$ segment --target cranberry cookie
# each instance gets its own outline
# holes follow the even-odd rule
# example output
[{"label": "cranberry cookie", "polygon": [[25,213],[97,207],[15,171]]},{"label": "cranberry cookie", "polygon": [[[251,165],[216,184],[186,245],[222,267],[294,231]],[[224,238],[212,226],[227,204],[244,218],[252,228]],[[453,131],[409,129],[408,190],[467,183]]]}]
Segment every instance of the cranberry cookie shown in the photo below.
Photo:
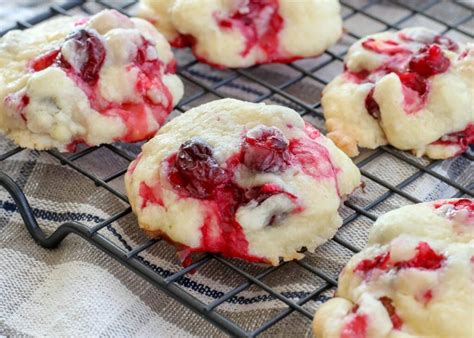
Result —
[{"label": "cranberry cookie", "polygon": [[411,150],[418,156],[426,155],[434,159],[443,159],[455,156],[465,151],[469,144],[474,143],[474,44],[460,45],[447,37],[423,28],[409,28],[396,32],[386,32],[372,35],[358,41],[350,48],[345,61],[345,71],[328,84],[323,92],[322,103],[327,122],[328,136],[351,157],[358,154],[357,145],[372,149],[388,143],[402,150]]},{"label": "cranberry cookie", "polygon": [[149,23],[141,19],[130,19],[115,11],[103,11],[89,18],[68,17],[52,20],[23,31],[16,30],[8,33],[0,40],[0,130],[20,146],[42,150],[51,148],[72,151],[77,143],[95,145],[117,141],[134,142],[150,138],[164,122],[166,118],[183,93],[182,83],[175,74],[176,63],[166,39]]},{"label": "cranberry cookie", "polygon": [[317,311],[313,325],[314,334],[319,338],[341,338],[358,337],[362,338],[409,337],[474,337],[473,319],[474,313],[474,201],[469,199],[452,199],[407,206],[387,213],[376,221],[369,237],[369,245],[351,259],[340,275],[336,297],[321,306]]},{"label": "cranberry cookie", "polygon": [[125,178],[126,187],[130,202],[140,225],[150,236],[163,236],[178,245],[185,257],[194,252],[211,252],[252,261],[278,264],[280,259],[289,260],[302,258],[301,248],[305,247],[310,251],[333,236],[342,222],[337,212],[343,198],[360,185],[360,172],[347,156],[291,109],[279,106],[251,103],[230,99],[223,99],[199,106],[174,119],[162,128],[155,137],[143,146],[143,152],[130,166]]},{"label": "cranberry cookie", "polygon": [[340,6],[338,0],[313,0],[303,1],[280,0],[141,0],[141,16],[151,21],[166,36],[174,47],[192,46],[197,58],[207,63],[220,67],[247,67],[257,64],[276,62],[290,62],[300,58],[314,56],[320,54],[339,39],[342,33],[342,21],[340,15]]}]

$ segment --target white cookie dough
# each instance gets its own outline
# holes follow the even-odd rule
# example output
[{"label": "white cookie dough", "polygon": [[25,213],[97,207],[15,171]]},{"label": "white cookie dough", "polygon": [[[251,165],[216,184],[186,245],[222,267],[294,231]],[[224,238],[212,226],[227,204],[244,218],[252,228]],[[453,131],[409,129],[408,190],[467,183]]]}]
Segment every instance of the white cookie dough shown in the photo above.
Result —
[{"label": "white cookie dough", "polygon": [[186,256],[193,252],[213,252],[254,261],[278,264],[281,257],[285,260],[299,259],[304,256],[300,251],[304,246],[312,253],[316,247],[332,237],[343,221],[337,212],[343,198],[360,185],[360,172],[350,159],[329,140],[308,124],[294,111],[286,107],[251,103],[230,99],[224,99],[201,105],[172,120],[159,131],[155,137],[143,146],[143,152],[130,166],[125,180],[128,196],[141,228],[153,236],[163,236],[176,244]]},{"label": "white cookie dough", "polygon": [[340,6],[338,0],[311,0],[303,1],[280,0],[142,0],[139,15],[151,21],[167,38],[174,47],[192,46],[197,59],[219,67],[247,67],[257,64],[276,62],[289,62],[301,58],[319,55],[338,40],[342,33],[342,20],[340,16]]},{"label": "white cookie dough", "polygon": [[164,122],[167,116],[183,94],[183,86],[179,78],[174,74],[176,64],[169,45],[163,36],[149,23],[141,19],[130,19],[116,11],[105,10],[89,18],[69,17],[54,19],[22,31],[10,31],[0,39],[0,130],[20,146],[40,150],[53,148],[72,151],[77,143],[96,145],[118,141],[134,142],[150,138]]},{"label": "white cookie dough", "polygon": [[328,84],[323,92],[322,103],[330,138],[351,157],[358,154],[358,146],[373,149],[388,143],[401,150],[410,150],[418,156],[426,155],[434,159],[445,159],[459,154],[465,151],[468,145],[474,143],[474,44],[460,45],[448,38],[426,29],[417,27],[404,29],[397,32],[385,32],[368,36],[356,42],[349,50],[345,60],[345,71]]},{"label": "white cookie dough", "polygon": [[428,337],[436,338],[453,337],[474,337],[474,199],[452,199],[407,206],[387,213],[376,221],[369,236],[368,246],[350,260],[340,275],[336,297],[323,304],[317,311],[313,324],[313,332],[317,338],[346,338],[350,337],[371,338]]}]

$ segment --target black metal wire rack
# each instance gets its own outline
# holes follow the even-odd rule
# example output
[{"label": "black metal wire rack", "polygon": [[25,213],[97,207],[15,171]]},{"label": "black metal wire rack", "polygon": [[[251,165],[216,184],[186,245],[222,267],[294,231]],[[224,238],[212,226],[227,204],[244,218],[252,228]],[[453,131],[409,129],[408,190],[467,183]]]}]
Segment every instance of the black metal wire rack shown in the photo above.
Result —
[{"label": "black metal wire rack", "polygon": [[[133,248],[128,245],[123,248],[115,244],[101,234],[100,230],[106,227],[113,231],[113,223],[129,215],[132,210],[128,207],[92,227],[78,222],[68,222],[62,225],[49,237],[42,231],[24,194],[17,184],[8,176],[0,170],[0,183],[11,195],[32,237],[44,248],[54,248],[67,236],[72,233],[80,236],[113,258],[169,295],[190,308],[211,322],[227,334],[254,337],[263,333],[278,322],[295,313],[306,318],[309,325],[314,313],[303,306],[310,301],[318,299],[324,301],[323,295],[337,286],[337,279],[322,269],[304,260],[286,263],[276,267],[267,267],[254,276],[230,260],[211,254],[204,255],[191,265],[173,273],[161,270],[149,263],[140,253],[153,247],[159,240],[147,240]],[[397,195],[413,203],[421,202],[407,188],[422,175],[428,175],[451,187],[455,193],[451,197],[474,196],[473,182],[465,186],[436,170],[442,161],[422,161],[388,146],[368,152],[356,161],[365,179],[383,187],[386,191],[363,206],[351,198],[344,203],[346,208],[352,211],[344,220],[342,230],[361,216],[373,221],[377,218],[372,210],[392,196]],[[322,119],[319,101],[311,104],[301,99],[289,88],[305,79],[311,79],[324,86],[328,81],[317,72],[335,61],[341,62],[348,48],[337,51],[327,50],[316,65],[309,68],[297,62],[282,67],[289,67],[297,76],[283,83],[275,84],[258,76],[258,67],[228,71],[230,75],[221,79],[211,76],[194,76],[193,67],[199,62],[191,58],[183,64],[179,64],[178,73],[187,83],[200,89],[192,95],[186,95],[177,107],[178,113],[182,112],[208,94],[217,98],[227,96],[220,89],[227,86],[232,87],[233,80],[240,79],[266,89],[254,93],[256,102],[264,101],[271,97],[298,110],[304,118]],[[473,39],[472,28],[474,19],[472,2],[462,1],[421,0],[393,1],[346,0],[342,1],[345,26],[355,15],[379,24],[380,30],[399,29],[415,17],[425,19],[440,26],[441,33],[461,34],[469,39]],[[284,306],[281,311],[266,318],[258,327],[247,330],[217,309],[221,305],[234,299],[238,294],[252,287],[257,287],[267,292],[269,296],[282,302]],[[190,272],[201,269],[212,260],[227,267],[244,281],[225,293],[217,295],[211,303],[205,303],[180,286]],[[78,165],[77,161],[87,155],[93,155],[103,147],[130,162],[134,157],[117,145],[105,145],[98,147],[89,147],[68,155],[52,150],[47,153],[62,164],[83,175],[127,204],[127,197],[109,183],[113,180],[122,177],[127,169],[116,170],[106,177],[100,177]],[[278,273],[283,267],[294,263],[323,281],[310,292],[306,292],[296,301],[286,293],[279,292],[264,281],[267,276]],[[389,154],[395,159],[412,168],[412,174],[395,184],[364,168],[383,154]],[[0,32],[0,36],[12,29],[24,29],[57,15],[70,15],[71,10],[80,11],[90,14],[88,7],[91,3],[84,0],[70,0],[51,6],[41,14],[27,21],[18,21],[15,26]],[[102,8],[113,8],[127,14],[129,9],[136,5],[136,0],[102,0],[93,3]],[[372,9],[380,4],[392,6],[402,13],[396,20],[376,13]],[[451,18],[448,22],[440,17],[434,8],[447,5],[456,7],[457,12],[464,14]],[[353,254],[360,249],[339,232],[332,240],[335,244],[344,247]],[[0,162],[8,159],[18,153],[27,150],[15,148],[0,155]],[[353,40],[361,37],[349,28],[344,35]],[[461,156],[467,161],[474,161],[473,155],[469,152]]]}]

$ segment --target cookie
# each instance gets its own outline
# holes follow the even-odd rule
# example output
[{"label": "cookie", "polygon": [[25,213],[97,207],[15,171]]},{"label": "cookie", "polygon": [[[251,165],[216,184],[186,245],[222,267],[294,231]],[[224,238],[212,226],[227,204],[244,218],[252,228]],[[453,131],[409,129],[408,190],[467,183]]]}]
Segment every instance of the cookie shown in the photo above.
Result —
[{"label": "cookie", "polygon": [[287,63],[301,58],[319,55],[338,40],[342,33],[342,21],[340,15],[340,6],[338,0],[315,0],[303,1],[281,0],[163,0],[142,0],[139,15],[151,21],[167,38],[174,47],[192,46],[195,56],[200,60],[218,67],[248,67],[253,65],[274,62]]},{"label": "cookie", "polygon": [[327,123],[328,136],[351,157],[359,153],[358,146],[373,149],[388,143],[401,150],[410,150],[418,156],[425,155],[434,159],[446,159],[457,155],[465,151],[469,144],[474,143],[474,44],[461,45],[447,37],[426,29],[418,27],[404,29],[400,31],[379,33],[365,37],[351,46],[345,59],[344,72],[329,83],[323,91],[322,104]]},{"label": "cookie", "polygon": [[55,148],[72,152],[78,142],[93,145],[118,141],[134,142],[147,139],[154,135],[183,94],[183,84],[175,74],[176,64],[169,45],[164,37],[149,23],[143,19],[129,18],[114,10],[105,10],[91,17],[66,17],[54,19],[22,31],[18,30],[10,31],[0,39],[0,130],[20,146],[39,150]]},{"label": "cookie", "polygon": [[360,185],[360,172],[347,156],[317,130],[306,122],[292,109],[280,106],[250,103],[232,99],[222,99],[194,108],[172,120],[159,131],[155,137],[143,146],[142,153],[130,166],[125,178],[127,194],[140,227],[153,237],[162,236],[177,245],[184,258],[195,252],[210,252],[257,262],[264,262],[277,265],[280,260],[300,259],[305,255],[299,251],[304,247],[311,251],[333,236],[343,222],[337,212],[343,198]]},{"label": "cookie", "polygon": [[474,201],[470,199],[452,199],[406,206],[383,215],[375,223],[370,235],[367,247],[352,257],[340,275],[336,298],[329,300],[318,309],[313,324],[313,331],[318,338],[374,337],[474,337],[473,317],[474,313]]}]

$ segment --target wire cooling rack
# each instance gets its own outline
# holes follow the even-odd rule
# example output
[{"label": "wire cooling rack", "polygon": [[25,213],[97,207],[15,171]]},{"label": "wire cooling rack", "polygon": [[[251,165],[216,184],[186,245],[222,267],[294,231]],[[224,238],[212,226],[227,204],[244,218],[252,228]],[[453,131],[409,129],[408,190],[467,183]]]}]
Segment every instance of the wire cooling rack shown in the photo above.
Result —
[{"label": "wire cooling rack", "polygon": [[[309,327],[314,311],[304,306],[311,301],[324,301],[337,285],[337,277],[321,268],[305,260],[285,263],[279,266],[262,268],[257,275],[250,273],[231,260],[212,254],[203,255],[191,265],[173,272],[165,270],[149,262],[141,253],[160,243],[159,239],[146,240],[132,248],[114,227],[114,223],[132,213],[129,206],[91,227],[79,222],[66,222],[48,237],[39,227],[31,207],[19,186],[8,176],[0,170],[0,183],[11,195],[32,237],[44,248],[55,248],[70,232],[78,235],[163,291],[199,314],[228,334],[254,337],[268,331],[273,326],[287,317],[296,314],[305,318]],[[185,96],[177,107],[177,114],[182,113],[206,97],[217,98],[233,95],[232,90],[242,88],[253,96],[253,101],[257,102],[269,100],[291,106],[322,129],[322,116],[319,99],[309,103],[298,95],[298,85],[303,81],[315,81],[322,87],[331,79],[317,74],[336,63],[340,66],[349,44],[364,35],[363,27],[352,22],[356,18],[361,22],[371,22],[380,30],[398,29],[410,25],[430,23],[442,33],[472,39],[473,5],[467,1],[460,1],[410,0],[397,2],[357,0],[353,1],[342,1],[346,32],[345,37],[346,43],[327,51],[310,65],[304,60],[281,66],[294,74],[290,80],[274,81],[278,74],[265,78],[259,75],[261,71],[268,71],[267,66],[225,71],[226,76],[220,76],[220,71],[196,71],[199,64],[187,51],[177,51],[182,57],[177,71],[189,89],[192,86],[195,90]],[[360,249],[351,240],[351,234],[340,234],[353,222],[362,216],[373,222],[377,217],[373,210],[394,195],[414,203],[421,201],[408,187],[422,176],[429,176],[452,189],[451,197],[474,196],[472,180],[468,185],[463,185],[436,169],[444,164],[440,161],[420,160],[388,146],[364,153],[355,160],[366,180],[383,187],[384,193],[364,204],[352,198],[344,202],[346,208],[351,211],[345,216],[342,228],[331,241],[354,254]],[[218,309],[225,303],[237,303],[239,294],[250,288],[259,288],[267,293],[269,297],[280,301],[284,305],[277,313],[273,313],[250,329],[244,327]],[[79,165],[78,161],[86,156],[94,156],[102,150],[112,152],[129,163],[134,157],[119,145],[104,145],[99,147],[84,148],[73,154],[62,154],[54,150],[46,152],[62,164],[78,172],[128,205],[127,197],[110,182],[125,175],[126,168],[118,169],[105,177],[99,176]],[[55,16],[83,13],[90,14],[105,8],[114,8],[128,15],[136,5],[136,1],[116,0],[89,2],[82,0],[69,1],[54,4],[38,15],[26,21],[17,21],[14,26],[1,32],[0,36],[12,29],[24,29]],[[213,261],[228,268],[242,283],[225,292],[210,292],[213,300],[207,303],[198,298],[190,291],[192,284],[189,278],[190,273],[202,269]],[[282,272],[289,265],[295,265],[318,278],[321,282],[313,290],[299,294],[295,302],[295,292],[280,292],[267,283],[265,278]],[[392,159],[410,168],[410,174],[396,184],[365,168],[383,155],[390,155]],[[26,150],[15,148],[0,155],[0,162]],[[106,227],[123,246],[118,245],[99,232]],[[473,162],[472,152],[462,155],[464,161]],[[441,15],[447,6],[452,14],[448,17]],[[385,6],[392,8],[390,12],[384,11]]]}]

